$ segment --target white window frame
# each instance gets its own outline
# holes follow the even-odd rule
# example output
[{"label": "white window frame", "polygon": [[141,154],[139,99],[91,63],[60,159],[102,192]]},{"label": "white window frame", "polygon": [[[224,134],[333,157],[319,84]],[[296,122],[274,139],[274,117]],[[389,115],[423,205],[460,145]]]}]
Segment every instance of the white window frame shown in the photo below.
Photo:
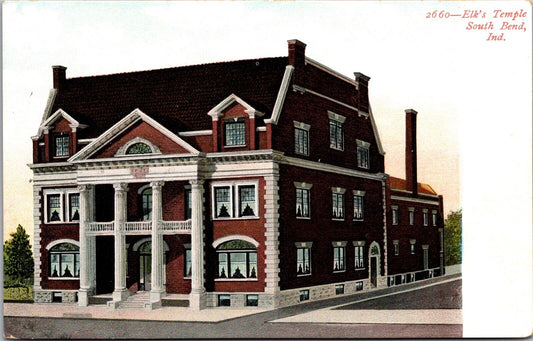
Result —
[{"label": "white window frame", "polygon": [[[365,241],[353,241],[354,251],[354,267],[355,271],[365,270],[365,255],[364,251]],[[362,248],[362,251],[360,255],[361,257],[362,267],[358,267],[357,264],[358,257],[356,249],[358,248]]]},{"label": "white window frame", "polygon": [[[246,118],[244,117],[231,117],[233,118],[228,118],[223,121],[223,125],[224,137],[223,135],[224,143],[224,147],[227,148],[235,148],[242,147],[246,146],[247,128],[246,122]],[[228,140],[228,133],[226,125],[229,124],[238,124],[241,123],[244,125],[244,143],[242,144],[227,144]]]},{"label": "white window frame", "polygon": [[433,226],[436,226],[437,224],[437,210],[432,210],[432,220]]},{"label": "white window frame", "polygon": [[[346,190],[346,189],[338,187],[332,187],[332,220],[340,221],[344,221],[346,216],[345,194]],[[342,199],[342,217],[334,217],[333,215],[333,211],[335,207],[333,207],[333,196],[335,195],[340,196]]]},{"label": "white window frame", "polygon": [[397,256],[398,256],[400,252],[399,247],[399,240],[393,240],[394,250],[394,255]]},{"label": "white window frame", "polygon": [[415,255],[415,249],[416,239],[410,239],[410,253],[411,255]]},{"label": "white window frame", "polygon": [[394,205],[393,205],[391,209],[392,211],[392,225],[398,225],[399,223],[398,206]]},{"label": "white window frame", "polygon": [[[335,150],[344,151],[344,123],[346,119],[346,117],[342,116],[330,111],[328,111],[328,115],[329,121],[328,123],[330,139],[330,148]],[[340,143],[340,149],[338,146],[337,135],[335,135],[335,141],[332,140],[331,132],[331,128],[332,122],[337,124],[337,128],[340,128],[341,130],[342,135]]]},{"label": "white window frame", "polygon": [[[313,184],[311,184],[304,182],[293,182],[293,183],[295,187],[295,215],[297,219],[311,219],[311,189],[313,186]],[[297,201],[297,197],[296,193],[298,189],[307,191],[307,196],[308,214],[307,216],[303,216],[303,215],[299,217],[296,215],[298,202]]]},{"label": "white window frame", "polygon": [[[312,248],[313,242],[295,242],[296,252],[296,273],[297,277],[309,276],[312,275]],[[308,255],[309,273],[306,273],[298,274],[298,249],[308,249]]]},{"label": "white window frame", "polygon": [[[353,216],[354,214],[353,220],[356,221],[364,221],[365,213],[364,207],[365,205],[365,201],[364,199],[366,191],[357,190],[353,190],[354,201],[353,202]],[[356,206],[355,197],[357,196],[362,198],[362,208],[361,206],[362,212],[362,218],[356,218],[355,210]]]},{"label": "white window frame", "polygon": [[[346,248],[347,242],[345,241],[333,241],[332,244],[333,250],[332,248],[333,254],[333,265],[332,269],[333,273],[347,272],[346,271],[347,266],[346,261]],[[335,270],[335,250],[338,249],[342,250],[342,260],[343,268],[338,270]]]},{"label": "white window frame", "polygon": [[81,196],[79,192],[77,191],[67,191],[65,192],[66,204],[66,208],[65,212],[66,222],[79,222],[79,218],[78,220],[71,220],[70,214],[71,206],[70,196],[73,195],[78,195],[78,212],[80,216],[81,214]]},{"label": "white window frame", "polygon": [[410,207],[408,208],[409,214],[409,225],[414,226],[415,218],[415,209],[414,207]]},{"label": "white window frame", "polygon": [[429,213],[428,209],[423,209],[423,222],[424,226],[428,226],[429,224]]},{"label": "white window frame", "polygon": [[[310,154],[310,125],[302,122],[294,121],[293,120],[294,128],[294,150],[296,154],[300,155],[309,156]],[[306,147],[307,153],[297,150],[296,145],[296,129],[299,129],[307,132],[307,145]]]},{"label": "white window frame", "polygon": [[[73,188],[54,188],[52,189],[44,189],[43,192],[44,203],[43,222],[46,224],[54,224],[75,223],[79,223],[79,220],[70,221],[70,194],[80,194],[77,190]],[[52,195],[59,195],[60,201],[59,215],[60,219],[59,221],[49,221],[48,212],[48,197]],[[79,209],[81,212],[81,204]]]},{"label": "white window frame", "polygon": [[[370,143],[360,140],[356,140],[357,148],[356,152],[357,154],[357,166],[360,168],[366,169],[370,169]],[[363,164],[359,154],[359,149],[367,151],[366,152],[367,158],[367,164],[365,165]]]},{"label": "white window frame", "polygon": [[[258,179],[253,181],[232,181],[212,182],[211,187],[212,218],[214,220],[230,220],[228,219],[236,220],[259,219],[259,200],[258,191],[259,183]],[[253,208],[254,214],[253,216],[240,216],[239,207],[240,196],[239,192],[239,188],[245,186],[254,186],[255,203]],[[230,197],[230,206],[228,209],[229,217],[216,217],[217,214],[216,209],[216,188],[221,188],[224,187],[229,187]]]}]

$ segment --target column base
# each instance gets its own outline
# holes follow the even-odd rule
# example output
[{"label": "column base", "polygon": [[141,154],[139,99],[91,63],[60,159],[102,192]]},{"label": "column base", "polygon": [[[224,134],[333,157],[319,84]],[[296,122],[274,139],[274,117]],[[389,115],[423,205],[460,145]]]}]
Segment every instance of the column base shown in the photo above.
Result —
[{"label": "column base", "polygon": [[190,293],[189,296],[189,307],[193,310],[201,310],[206,308],[206,294],[207,293],[204,292],[200,293]]},{"label": "column base", "polygon": [[152,289],[150,292],[150,301],[151,303],[156,302],[161,302],[162,297],[166,296],[166,292],[163,290],[157,290]]},{"label": "column base", "polygon": [[78,306],[88,306],[89,304],[89,298],[94,295],[94,290],[91,288],[86,289],[86,288],[81,289],[80,287],[80,289],[78,292]]},{"label": "column base", "polygon": [[121,289],[115,289],[112,296],[113,297],[113,301],[118,302],[124,301],[126,299],[130,296],[130,291],[125,288]]}]

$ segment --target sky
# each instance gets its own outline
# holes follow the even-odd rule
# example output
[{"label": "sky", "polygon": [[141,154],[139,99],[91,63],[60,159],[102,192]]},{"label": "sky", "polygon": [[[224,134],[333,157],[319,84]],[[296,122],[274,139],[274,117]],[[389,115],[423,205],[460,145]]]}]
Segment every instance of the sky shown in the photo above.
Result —
[{"label": "sky", "polygon": [[[483,278],[504,257],[507,263],[497,268],[501,273],[501,284],[493,283],[493,277],[485,284],[498,290],[502,284],[523,291],[531,282],[531,84],[531,14],[531,4],[526,1],[393,1],[304,2],[300,1],[218,2],[138,1],[100,2],[6,1],[2,5],[3,109],[3,239],[21,223],[32,235],[32,173],[26,165],[32,162],[31,137],[37,133],[52,82],[52,65],[67,66],[67,78],[225,61],[287,55],[287,40],[298,39],[307,44],[306,55],[351,78],[354,72],[361,72],[370,77],[369,94],[372,108],[386,156],[386,173],[404,178],[405,108],[418,110],[418,181],[430,184],[443,197],[445,213],[463,208],[465,266],[474,278]],[[490,316],[487,309],[484,318],[496,321],[481,332],[491,336],[516,325],[499,327],[499,316]],[[465,301],[465,319],[469,319],[467,306],[483,301],[483,291],[476,290]],[[522,311],[510,324],[531,325],[531,311]],[[505,272],[522,273],[527,269],[523,285],[510,281]],[[505,300],[499,308],[517,307],[518,300]],[[480,285],[464,277],[464,289]],[[464,331],[477,335],[474,323]],[[488,30],[467,29],[476,26],[493,27]],[[501,40],[487,40],[489,34]],[[514,19],[506,14],[519,13]]]}]

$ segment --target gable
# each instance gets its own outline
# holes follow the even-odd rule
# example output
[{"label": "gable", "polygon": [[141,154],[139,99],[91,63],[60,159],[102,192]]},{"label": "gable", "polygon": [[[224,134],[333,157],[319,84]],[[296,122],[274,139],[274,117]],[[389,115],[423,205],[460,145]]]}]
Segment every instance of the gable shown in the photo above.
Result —
[{"label": "gable", "polygon": [[185,149],[185,148],[169,138],[147,123],[143,121],[139,121],[127,130],[122,133],[111,140],[95,154],[91,156],[91,159],[106,158],[111,158],[120,155],[125,155],[126,149],[136,143],[141,143],[157,147],[151,150],[157,154],[182,154],[191,153]]}]

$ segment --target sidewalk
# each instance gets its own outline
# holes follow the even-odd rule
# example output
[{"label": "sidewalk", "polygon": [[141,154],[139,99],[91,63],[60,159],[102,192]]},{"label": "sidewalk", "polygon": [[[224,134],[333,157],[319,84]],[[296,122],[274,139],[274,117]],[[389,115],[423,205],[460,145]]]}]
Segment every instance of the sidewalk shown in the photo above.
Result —
[{"label": "sidewalk", "polygon": [[[91,305],[87,307],[80,307],[75,304],[42,304],[4,303],[4,316],[21,317],[38,317],[88,319],[134,320],[153,321],[208,322],[219,322],[249,315],[261,313],[270,310],[253,307],[238,309],[223,307],[210,308],[199,311],[195,311],[185,307],[164,307],[154,310],[134,309],[114,310],[108,309],[106,305]],[[276,320],[271,322],[299,322],[330,323],[377,323],[400,323],[390,321],[399,321],[400,317],[397,313],[389,310],[373,311],[361,310],[349,313],[343,310],[331,310],[356,302],[399,293],[458,279],[461,274],[454,274],[399,286],[385,288],[346,297],[346,302],[321,309],[314,310]],[[427,321],[426,323],[437,323],[437,321],[447,321],[452,324],[461,323],[462,318],[460,310],[446,309],[449,311],[419,310],[406,314],[401,314],[402,323],[416,323],[416,321]],[[338,302],[342,297],[334,297],[331,302]],[[406,318],[407,314],[413,318]]]}]

